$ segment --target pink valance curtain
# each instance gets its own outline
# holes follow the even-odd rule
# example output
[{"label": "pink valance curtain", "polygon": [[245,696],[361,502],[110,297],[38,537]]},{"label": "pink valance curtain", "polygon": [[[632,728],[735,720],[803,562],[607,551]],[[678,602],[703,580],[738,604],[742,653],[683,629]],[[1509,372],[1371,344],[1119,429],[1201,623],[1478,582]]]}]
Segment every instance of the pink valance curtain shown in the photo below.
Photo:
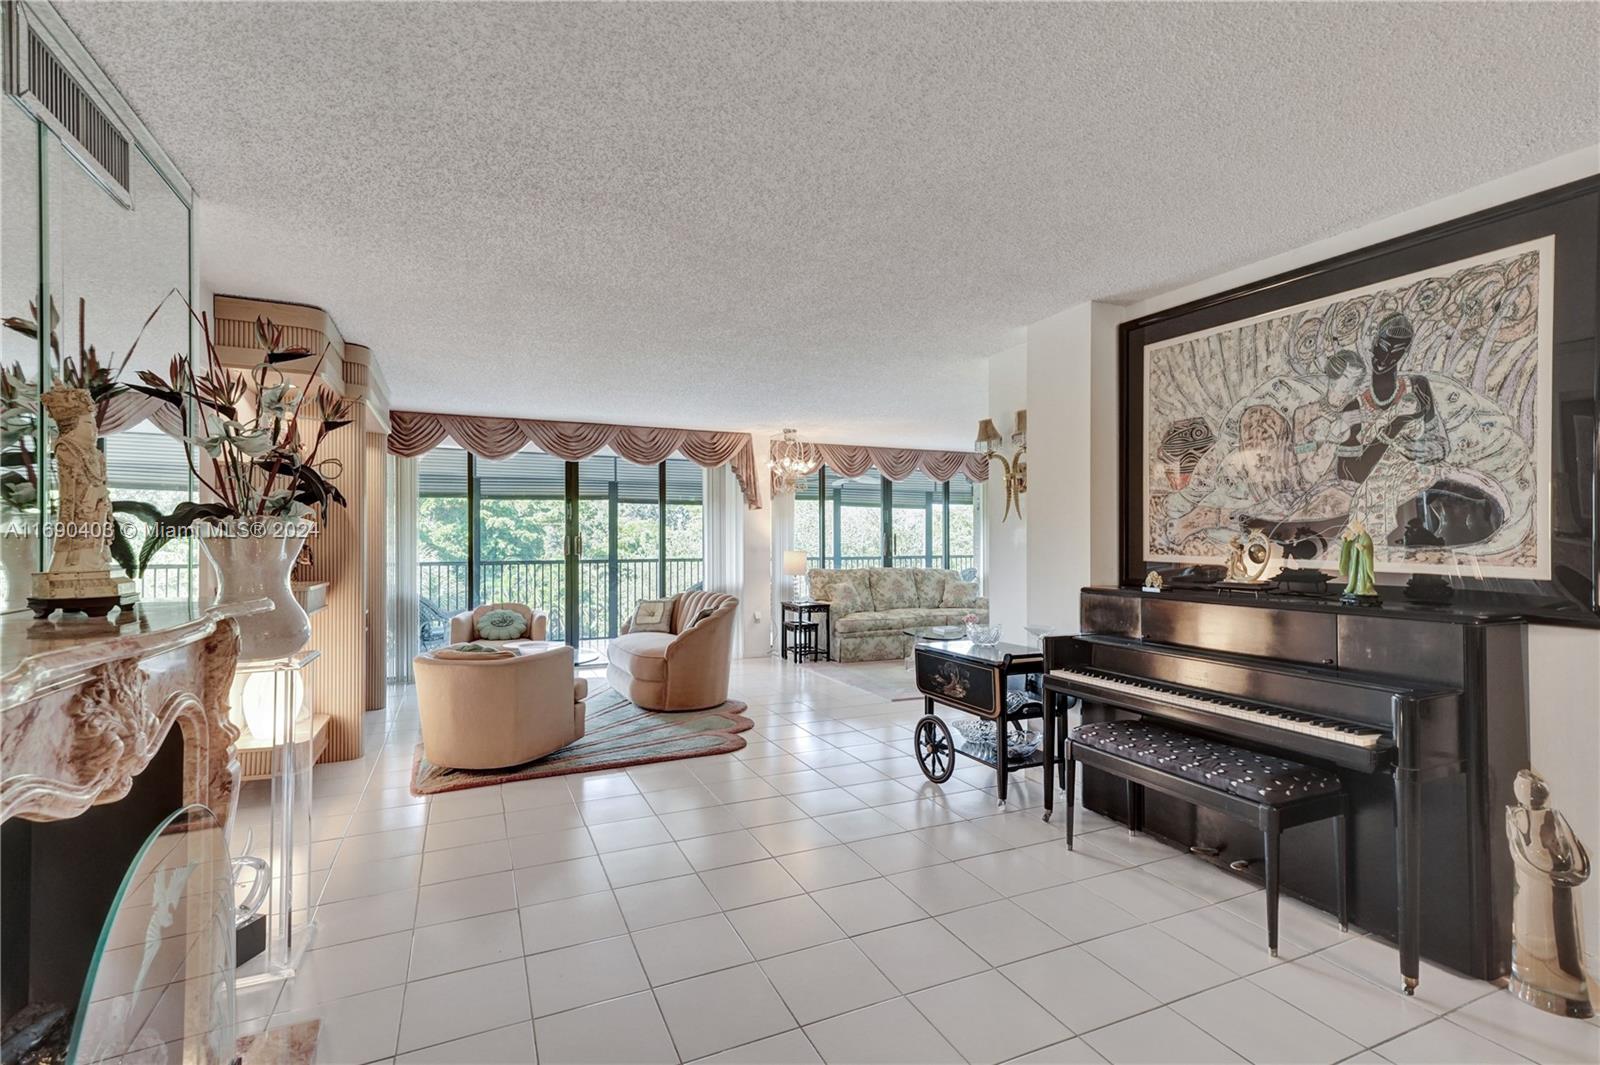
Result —
[{"label": "pink valance curtain", "polygon": [[[896,481],[903,480],[919,469],[936,481],[945,481],[962,472],[973,482],[987,481],[989,463],[983,455],[968,451],[942,451],[808,443],[806,447],[811,455],[810,472],[823,465],[848,477],[858,476],[875,467],[888,479]],[[776,459],[778,441],[774,441],[772,458]]]},{"label": "pink valance curtain", "polygon": [[530,442],[546,453],[568,461],[582,460],[607,446],[630,462],[653,465],[676,453],[706,468],[730,465],[749,509],[761,509],[752,439],[748,433],[456,415],[394,411],[388,443],[389,452],[404,457],[420,455],[439,445],[447,437],[480,457],[492,459],[511,455]]},{"label": "pink valance curtain", "polygon": [[129,430],[148,419],[158,428],[169,435],[180,439],[184,437],[182,417],[178,409],[161,399],[130,390],[117,393],[100,404],[97,411],[97,427],[100,434],[105,435]]}]

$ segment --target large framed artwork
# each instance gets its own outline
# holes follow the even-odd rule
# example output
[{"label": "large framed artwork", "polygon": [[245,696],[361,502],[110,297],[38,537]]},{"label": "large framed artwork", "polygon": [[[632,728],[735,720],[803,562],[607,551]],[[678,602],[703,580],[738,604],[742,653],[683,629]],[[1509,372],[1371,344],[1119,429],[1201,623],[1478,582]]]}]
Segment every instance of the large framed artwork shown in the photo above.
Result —
[{"label": "large framed artwork", "polygon": [[1137,585],[1151,569],[1198,585],[1214,578],[1240,540],[1262,532],[1286,565],[1336,571],[1341,533],[1357,521],[1373,538],[1379,584],[1394,587],[1419,574],[1444,579],[1456,591],[1450,609],[1517,613],[1597,625],[1596,428],[1593,413],[1600,398],[1596,329],[1600,282],[1600,178],[1553,190],[1227,293],[1126,323],[1122,326],[1122,581]]}]

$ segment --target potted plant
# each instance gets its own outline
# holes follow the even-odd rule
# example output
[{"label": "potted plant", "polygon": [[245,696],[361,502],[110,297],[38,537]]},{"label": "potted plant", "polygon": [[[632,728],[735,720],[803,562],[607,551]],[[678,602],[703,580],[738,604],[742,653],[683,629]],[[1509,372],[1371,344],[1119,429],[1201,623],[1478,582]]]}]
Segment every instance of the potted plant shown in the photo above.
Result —
[{"label": "potted plant", "polygon": [[310,637],[310,621],[289,586],[292,568],[306,538],[330,505],[345,505],[345,499],[332,482],[341,470],[338,460],[319,457],[326,438],[352,422],[350,402],[315,382],[328,348],[317,354],[305,389],[292,383],[278,366],[313,356],[309,349],[283,346],[283,329],[259,318],[255,328],[266,353],[260,362],[244,371],[229,370],[219,359],[206,316],[188,307],[206,347],[198,370],[189,356],[175,356],[165,376],[142,370],[133,389],[171,404],[182,418],[190,469],[209,498],[170,515],[140,514],[155,525],[144,546],[144,559],[191,523],[218,580],[213,604],[268,598],[274,605],[273,612],[241,618],[241,661],[275,660],[298,651]]},{"label": "potted plant", "polygon": [[0,367],[0,519],[3,547],[0,551],[0,562],[5,576],[7,606],[15,605],[11,601],[17,589],[26,587],[28,578],[38,561],[39,527],[38,457],[36,452],[39,400],[37,382],[29,379],[19,363],[9,367]]}]

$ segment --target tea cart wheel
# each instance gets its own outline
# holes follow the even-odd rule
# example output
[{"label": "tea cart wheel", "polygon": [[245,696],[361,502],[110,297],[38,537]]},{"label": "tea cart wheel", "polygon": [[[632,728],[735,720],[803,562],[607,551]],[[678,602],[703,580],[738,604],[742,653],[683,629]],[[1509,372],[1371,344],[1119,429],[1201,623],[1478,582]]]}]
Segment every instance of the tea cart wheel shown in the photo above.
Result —
[{"label": "tea cart wheel", "polygon": [[917,760],[925,776],[934,783],[943,783],[952,776],[955,762],[954,746],[949,728],[940,717],[927,714],[919,720],[914,731],[914,743]]}]

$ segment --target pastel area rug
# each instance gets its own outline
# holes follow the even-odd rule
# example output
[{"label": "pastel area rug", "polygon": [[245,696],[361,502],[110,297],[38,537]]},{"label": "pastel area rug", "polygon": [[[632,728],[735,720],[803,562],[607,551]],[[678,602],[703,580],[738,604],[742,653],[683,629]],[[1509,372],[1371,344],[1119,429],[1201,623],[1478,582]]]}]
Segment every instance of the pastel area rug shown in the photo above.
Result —
[{"label": "pastel area rug", "polygon": [[411,793],[425,795],[522,780],[625,767],[730,752],[745,748],[745,740],[737,734],[752,728],[753,722],[743,714],[748,705],[731,699],[718,707],[701,711],[661,713],[641,709],[615,690],[607,689],[588,698],[585,736],[580,740],[540,759],[518,766],[489,770],[463,770],[433,765],[426,758],[420,741],[415,748]]}]

